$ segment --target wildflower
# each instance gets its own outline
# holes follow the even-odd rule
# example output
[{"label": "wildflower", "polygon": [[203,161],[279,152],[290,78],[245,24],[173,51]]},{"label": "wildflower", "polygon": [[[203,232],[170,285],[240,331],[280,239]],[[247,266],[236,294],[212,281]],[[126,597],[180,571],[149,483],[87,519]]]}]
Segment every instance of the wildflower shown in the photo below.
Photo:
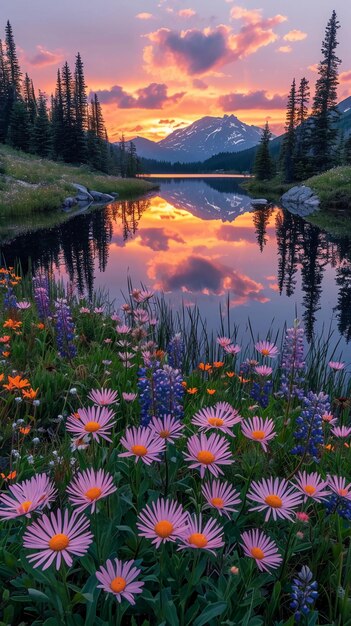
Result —
[{"label": "wildflower", "polygon": [[224,363],[223,361],[214,361],[216,362],[212,362],[214,363],[212,364],[214,368],[218,369],[222,367],[223,367]]},{"label": "wildflower", "polygon": [[192,420],[192,424],[199,426],[200,430],[205,430],[216,429],[225,433],[231,436],[235,436],[231,429],[233,426],[241,421],[241,417],[236,410],[228,402],[218,402],[212,407],[205,407],[199,410],[194,416]]},{"label": "wildflower", "polygon": [[238,511],[237,510],[234,505],[239,504],[241,500],[238,492],[227,482],[221,482],[213,479],[212,483],[205,483],[202,487],[202,493],[207,502],[204,508],[213,508],[217,510],[220,516],[223,514],[230,518],[230,513]]},{"label": "wildflower", "polygon": [[112,562],[109,558],[104,565],[96,572],[96,577],[101,584],[97,586],[102,589],[107,593],[112,593],[116,598],[119,603],[124,598],[133,606],[135,603],[134,595],[141,593],[144,582],[138,581],[134,583],[136,577],[140,574],[141,570],[134,566],[135,561],[132,560],[124,562],[116,558]]},{"label": "wildflower", "polygon": [[129,326],[125,325],[117,325],[116,329],[117,333],[126,335],[130,333],[131,329]]},{"label": "wildflower", "polygon": [[11,338],[9,335],[5,335],[1,337],[0,338],[0,343],[6,343],[10,342]]},{"label": "wildflower", "polygon": [[182,370],[183,361],[184,355],[184,344],[180,333],[178,333],[173,336],[168,345],[167,350],[168,360],[168,364],[172,367],[177,369]]},{"label": "wildflower", "polygon": [[206,390],[209,395],[214,395],[216,393],[216,389],[211,389],[207,388]]},{"label": "wildflower", "polygon": [[230,573],[234,575],[238,575],[239,573],[239,568],[235,566],[232,566],[230,569]]},{"label": "wildflower", "polygon": [[228,354],[232,354],[230,355],[235,356],[241,351],[241,347],[237,344],[232,344],[224,346],[223,345],[224,351]]},{"label": "wildflower", "polygon": [[327,423],[331,425],[335,425],[336,424],[338,420],[330,413],[324,413],[322,416],[322,421]]},{"label": "wildflower", "polygon": [[71,446],[71,450],[72,452],[76,450],[83,450],[89,447],[89,436],[87,435],[82,436],[84,437],[79,437],[72,439]]},{"label": "wildflower", "polygon": [[324,437],[322,425],[322,415],[329,411],[330,405],[329,396],[322,392],[315,394],[310,390],[303,399],[303,409],[300,415],[296,420],[296,429],[294,435],[296,444],[292,451],[293,454],[303,455],[309,453],[314,461],[318,461],[319,448],[324,442]]},{"label": "wildflower", "polygon": [[187,526],[188,515],[177,502],[160,498],[155,502],[146,506],[141,512],[138,517],[137,527],[139,531],[139,535],[146,538],[151,539],[153,544],[158,548],[161,544],[169,541],[173,542],[177,539],[182,536]]},{"label": "wildflower", "polygon": [[272,419],[265,419],[265,420],[258,416],[254,416],[243,421],[241,425],[242,432],[244,436],[251,440],[256,441],[260,443],[265,452],[267,451],[267,442],[274,438],[276,435],[274,428],[274,424]]},{"label": "wildflower", "polygon": [[185,460],[191,463],[189,468],[199,468],[201,478],[203,478],[207,468],[215,477],[223,473],[218,465],[227,465],[233,463],[228,441],[214,433],[210,435],[208,439],[203,432],[199,435],[194,435],[190,437],[187,443],[188,453],[184,453]]},{"label": "wildflower", "polygon": [[202,549],[215,554],[215,549],[220,548],[224,546],[222,527],[213,519],[208,520],[205,525],[203,522],[201,513],[198,517],[188,514],[187,526],[180,540],[181,544],[179,545],[178,550],[189,548],[197,550],[198,549]]},{"label": "wildflower", "polygon": [[216,342],[223,348],[227,347],[227,346],[231,345],[232,342],[230,338],[223,336],[221,337],[217,337]]},{"label": "wildflower", "polygon": [[100,437],[110,442],[112,441],[109,437],[111,430],[115,423],[113,419],[114,413],[105,407],[99,407],[93,406],[86,409],[82,408],[77,410],[80,417],[79,420],[70,415],[67,420],[66,427],[68,431],[73,433],[77,436],[83,436],[88,434],[92,436],[94,440],[99,441]]},{"label": "wildflower", "polygon": [[136,393],[132,393],[122,392],[122,396],[124,401],[128,402],[132,402],[137,398],[137,394]]},{"label": "wildflower", "polygon": [[183,418],[183,403],[184,389],[182,385],[182,376],[179,370],[173,368],[166,364],[162,368],[158,367],[152,371],[150,377],[147,376],[145,368],[140,368],[139,373],[138,387],[139,389],[139,399],[141,406],[141,422],[143,426],[147,426],[154,415],[160,416],[170,414],[178,419]]},{"label": "wildflower", "polygon": [[264,380],[263,376],[259,381],[254,381],[250,394],[250,397],[260,404],[261,407],[266,408],[269,403],[269,399],[273,386],[272,381],[268,380]]},{"label": "wildflower", "polygon": [[322,479],[320,475],[316,472],[311,473],[309,474],[304,471],[298,473],[296,477],[296,487],[304,496],[304,501],[306,501],[310,498],[315,501],[320,502],[326,498],[330,493],[328,489],[326,489],[328,486],[328,482]]},{"label": "wildflower", "polygon": [[257,566],[260,571],[269,571],[269,569],[276,569],[282,563],[282,558],[274,541],[270,540],[266,534],[257,529],[253,530],[245,531],[241,536],[243,550],[246,556],[255,560]]},{"label": "wildflower", "polygon": [[30,400],[35,400],[37,396],[39,389],[38,387],[36,390],[35,390],[31,388],[29,390],[23,389],[22,390],[22,394],[25,399]]},{"label": "wildflower", "polygon": [[310,518],[308,514],[302,511],[298,511],[297,513],[296,511],[296,517],[300,522],[304,523],[308,523]]},{"label": "wildflower", "polygon": [[345,367],[345,363],[343,362],[334,361],[330,361],[328,364],[331,369],[336,372],[336,371],[340,371],[344,369]]},{"label": "wildflower", "polygon": [[297,492],[293,486],[289,485],[285,479],[273,478],[259,480],[251,483],[250,489],[247,495],[248,499],[259,504],[250,508],[250,511],[266,511],[265,521],[269,520],[271,514],[275,522],[279,518],[286,519],[293,521],[292,515],[293,509],[297,507],[301,502],[302,498],[301,494]]},{"label": "wildflower", "polygon": [[160,454],[165,451],[165,441],[160,438],[155,438],[154,432],[150,429],[146,427],[133,427],[127,429],[124,437],[121,438],[120,442],[128,451],[119,454],[120,457],[125,457],[134,456],[136,463],[140,458],[145,464],[149,465],[154,461],[160,462]]},{"label": "wildflower", "polygon": [[14,480],[16,478],[17,474],[17,472],[16,471],[12,471],[7,475],[3,473],[0,473],[1,478],[6,481]]},{"label": "wildflower", "polygon": [[90,313],[90,309],[86,307],[81,307],[79,310],[80,313],[83,314],[88,314]]},{"label": "wildflower", "polygon": [[31,303],[27,301],[18,301],[17,304],[17,308],[21,310],[25,310],[30,308],[31,307]]},{"label": "wildflower", "polygon": [[30,387],[30,383],[27,379],[23,379],[18,375],[14,377],[8,376],[8,383],[3,385],[4,388],[10,391],[11,391],[15,389],[23,389],[26,387]]},{"label": "wildflower", "polygon": [[31,430],[31,426],[28,426],[24,427],[20,427],[19,430],[20,433],[25,436],[25,435],[29,434],[29,433]]},{"label": "wildflower", "polygon": [[17,321],[10,318],[3,323],[3,327],[5,328],[9,328],[16,331],[20,329],[22,325],[22,323],[21,321]]},{"label": "wildflower", "polygon": [[313,575],[309,567],[303,566],[297,576],[297,577],[293,579],[293,583],[291,587],[291,600],[290,607],[294,612],[295,619],[298,623],[301,619],[301,618],[308,615],[311,609],[311,608],[318,596],[318,583],[313,580]]},{"label": "wildflower", "polygon": [[197,393],[198,389],[199,388],[194,387],[192,388],[187,388],[186,390],[189,395],[195,395]]},{"label": "wildflower", "polygon": [[233,378],[235,375],[236,374],[232,371],[228,371],[227,370],[226,375],[229,378]]},{"label": "wildflower", "polygon": [[41,474],[13,485],[9,486],[9,492],[5,493],[0,496],[0,517],[4,519],[12,519],[23,515],[30,517],[31,513],[47,506],[53,501],[56,495],[56,491],[53,484],[45,474]]},{"label": "wildflower", "polygon": [[41,323],[39,323],[35,326],[40,330],[44,330],[45,328],[45,324]]},{"label": "wildflower", "polygon": [[[33,278],[34,293],[34,297],[40,319],[43,320],[47,319],[50,315],[49,283],[48,277],[43,274],[39,274]],[[45,326],[41,322],[41,326]]]},{"label": "wildflower", "polygon": [[209,372],[213,369],[212,368],[211,364],[207,363],[206,364],[202,362],[200,364],[199,362],[198,369],[200,369],[202,371]]},{"label": "wildflower", "polygon": [[267,377],[271,375],[273,371],[272,367],[265,365],[260,365],[262,366],[258,366],[254,367],[254,371],[260,376],[265,377]]},{"label": "wildflower", "polygon": [[346,484],[346,480],[344,477],[334,476],[328,476],[327,482],[330,489],[337,495],[341,497],[351,501],[351,483]]},{"label": "wildflower", "polygon": [[72,318],[70,309],[65,299],[61,298],[55,302],[56,316],[56,335],[58,350],[61,357],[66,358],[71,358],[75,357],[77,353],[77,349],[73,341],[74,340],[75,328]]},{"label": "wildflower", "polygon": [[91,512],[95,512],[96,502],[99,500],[108,496],[116,491],[116,487],[114,486],[112,476],[101,469],[96,471],[93,469],[87,469],[86,471],[79,472],[67,488],[67,492],[69,495],[69,499],[73,506],[77,507],[76,511],[81,512],[88,507],[91,507]]},{"label": "wildflower", "polygon": [[334,436],[337,437],[342,438],[346,438],[350,436],[351,432],[351,427],[343,426],[340,427],[334,426],[331,431]]},{"label": "wildflower", "polygon": [[179,438],[182,434],[184,426],[185,425],[175,418],[170,415],[166,415],[160,418],[154,416],[150,422],[149,427],[158,437],[171,443],[174,443],[174,440]]},{"label": "wildflower", "polygon": [[303,395],[302,386],[304,382],[305,367],[304,354],[304,330],[300,326],[300,321],[295,319],[294,326],[286,331],[285,341],[283,346],[281,366],[282,371],[281,386],[281,393],[289,400],[293,395],[301,399]]},{"label": "wildflower", "polygon": [[255,345],[256,350],[262,355],[262,356],[272,358],[276,358],[279,353],[279,351],[277,347],[276,347],[274,343],[266,341],[258,341]]},{"label": "wildflower", "polygon": [[99,390],[97,389],[93,390],[88,394],[88,398],[96,405],[101,406],[107,406],[118,402],[118,392],[110,389],[103,388]]},{"label": "wildflower", "polygon": [[71,514],[66,510],[62,513],[59,508],[56,513],[51,512],[49,517],[45,514],[39,519],[28,527],[24,535],[23,547],[39,551],[31,554],[27,557],[34,568],[41,566],[44,571],[55,561],[57,571],[60,567],[63,560],[69,568],[72,564],[73,560],[71,555],[82,556],[86,553],[93,539],[93,535],[89,530],[89,520],[84,516],[79,516],[76,511]]}]

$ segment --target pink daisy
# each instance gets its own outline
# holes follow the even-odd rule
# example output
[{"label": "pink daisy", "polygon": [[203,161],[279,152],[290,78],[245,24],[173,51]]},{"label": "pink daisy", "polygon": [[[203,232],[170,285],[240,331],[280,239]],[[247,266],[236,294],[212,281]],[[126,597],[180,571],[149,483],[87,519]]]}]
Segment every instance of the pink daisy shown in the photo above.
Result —
[{"label": "pink daisy", "polygon": [[334,361],[330,361],[328,364],[331,369],[335,371],[339,371],[344,369],[345,367],[345,363],[343,362]]},{"label": "pink daisy", "polygon": [[351,432],[351,427],[344,426],[338,427],[339,426],[334,426],[331,431],[332,432],[334,436],[341,438],[346,438],[350,436]]},{"label": "pink daisy", "polygon": [[302,498],[301,494],[297,492],[293,486],[289,485],[286,479],[272,478],[263,479],[259,482],[254,481],[251,483],[250,490],[247,495],[248,499],[259,504],[250,508],[250,511],[266,511],[265,521],[269,520],[271,514],[275,522],[279,518],[288,519],[293,522],[292,513],[293,509],[297,507],[301,502]]},{"label": "pink daisy", "polygon": [[177,549],[180,550],[188,548],[195,549],[203,549],[212,553],[215,554],[215,549],[224,546],[223,535],[223,529],[217,522],[215,519],[209,519],[204,526],[201,513],[198,518],[194,515],[188,514],[187,527],[180,539],[181,543]]},{"label": "pink daisy", "polygon": [[255,373],[263,377],[267,377],[271,375],[273,371],[272,367],[265,365],[255,366],[254,369]]},{"label": "pink daisy", "polygon": [[122,396],[124,401],[129,402],[133,402],[137,397],[137,393],[132,393],[122,392]]},{"label": "pink daisy", "polygon": [[220,469],[219,465],[229,465],[233,463],[232,455],[230,450],[228,441],[214,433],[210,435],[208,439],[204,433],[200,433],[200,435],[192,435],[187,442],[188,454],[184,454],[185,460],[191,462],[189,468],[199,468],[201,477],[203,479],[206,468],[216,477],[224,472]]},{"label": "pink daisy", "polygon": [[152,503],[151,506],[147,505],[141,512],[138,517],[137,527],[139,531],[139,535],[151,539],[153,544],[158,548],[160,544],[169,541],[173,542],[180,537],[186,528],[188,515],[183,510],[181,505],[174,501],[159,498],[157,501]]},{"label": "pink daisy", "polygon": [[29,479],[9,486],[9,492],[5,493],[0,496],[0,517],[4,519],[12,519],[19,516],[23,516],[30,517],[33,511],[40,510],[44,507],[49,505],[54,499],[57,493],[53,484],[45,474],[40,474]]},{"label": "pink daisy", "polygon": [[318,502],[324,500],[331,493],[325,489],[328,485],[327,481],[323,480],[321,476],[316,472],[314,472],[309,474],[304,471],[298,473],[296,477],[296,487],[304,496],[304,502],[309,498]]},{"label": "pink daisy", "polygon": [[279,553],[275,542],[269,539],[269,537],[256,528],[255,530],[245,531],[241,536],[243,549],[246,556],[255,560],[260,571],[269,571],[270,568],[275,569],[279,566],[282,561],[282,557]]},{"label": "pink daisy", "polygon": [[231,436],[235,436],[231,429],[236,424],[242,419],[238,412],[227,402],[217,402],[213,407],[205,407],[199,410],[194,416],[192,420],[192,424],[199,426],[200,430],[206,430],[215,429],[223,432]]},{"label": "pink daisy", "polygon": [[255,345],[256,350],[262,355],[262,356],[272,358],[276,358],[279,353],[279,351],[277,347],[276,347],[274,343],[266,341],[258,341]]},{"label": "pink daisy", "polygon": [[149,427],[156,435],[162,439],[172,443],[181,436],[184,425],[180,420],[175,418],[170,415],[166,415],[161,418],[153,417],[149,425]]},{"label": "pink daisy", "polygon": [[77,411],[80,419],[73,415],[69,416],[66,423],[66,427],[68,431],[74,433],[74,435],[82,437],[89,434],[98,442],[100,437],[110,442],[112,441],[109,437],[111,430],[115,423],[113,420],[114,414],[111,410],[104,407],[99,407],[93,406],[86,409],[82,408]]},{"label": "pink daisy", "polygon": [[131,605],[135,604],[134,595],[141,593],[144,582],[140,581],[134,582],[136,577],[140,574],[141,570],[134,566],[135,561],[132,560],[124,562],[116,558],[112,562],[109,558],[104,565],[96,572],[96,577],[101,584],[97,587],[103,589],[106,593],[110,593],[114,594],[118,602],[121,602],[122,598],[126,599]]},{"label": "pink daisy", "polygon": [[338,420],[332,414],[328,413],[324,413],[322,416],[322,420],[327,423],[331,425],[335,425],[336,424]]},{"label": "pink daisy", "polygon": [[103,388],[99,390],[97,389],[93,390],[89,393],[88,397],[95,405],[102,406],[107,406],[118,402],[118,392],[110,389],[105,389]]},{"label": "pink daisy", "polygon": [[223,514],[229,517],[231,512],[237,512],[237,508],[234,506],[241,502],[239,493],[226,481],[222,483],[213,479],[212,483],[205,483],[202,487],[202,493],[208,503],[203,508],[213,508],[217,510],[220,516]]},{"label": "pink daisy", "polygon": [[346,480],[344,477],[334,476],[328,476],[327,479],[328,485],[333,492],[339,496],[348,499],[346,500],[351,500],[351,483],[346,484]]},{"label": "pink daisy", "polygon": [[93,536],[89,529],[89,520],[84,516],[79,516],[76,511],[71,514],[65,509],[63,516],[60,508],[56,513],[51,512],[49,517],[45,514],[39,519],[28,527],[24,535],[24,547],[38,551],[32,554],[27,557],[34,567],[43,566],[42,569],[45,570],[56,560],[56,569],[59,569],[63,559],[70,568],[73,562],[72,555],[81,556],[85,554],[93,540]]},{"label": "pink daisy", "polygon": [[234,356],[238,354],[241,350],[241,347],[237,344],[231,344],[223,347],[225,352]]},{"label": "pink daisy", "polygon": [[128,451],[119,454],[120,457],[125,457],[134,456],[136,463],[140,458],[145,464],[149,465],[154,461],[161,462],[160,454],[165,451],[165,442],[163,439],[156,437],[153,431],[147,427],[133,427],[127,429],[124,437],[121,438],[120,442]]},{"label": "pink daisy", "polygon": [[243,421],[241,425],[242,432],[244,436],[251,440],[259,442],[264,450],[267,451],[267,442],[275,437],[276,433],[274,429],[274,424],[272,419],[264,419],[257,416],[253,416],[252,418],[248,418]]},{"label": "pink daisy", "polygon": [[114,486],[112,476],[101,469],[96,471],[93,469],[88,469],[79,473],[78,473],[66,490],[69,495],[69,499],[73,506],[77,507],[77,512],[81,512],[88,507],[91,506],[91,512],[94,512],[97,501],[107,496],[116,491],[116,487]]},{"label": "pink daisy", "polygon": [[18,301],[16,306],[17,306],[18,309],[23,310],[29,309],[31,307],[31,303],[28,301]]},{"label": "pink daisy", "polygon": [[230,338],[223,336],[221,337],[217,337],[216,342],[223,348],[232,344],[232,340]]}]

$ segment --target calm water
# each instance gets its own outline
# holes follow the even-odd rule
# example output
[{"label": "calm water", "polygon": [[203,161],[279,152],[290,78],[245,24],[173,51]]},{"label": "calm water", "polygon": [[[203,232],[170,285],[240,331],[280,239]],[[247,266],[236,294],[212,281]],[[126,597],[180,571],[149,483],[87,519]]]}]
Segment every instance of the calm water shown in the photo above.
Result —
[{"label": "calm water", "polygon": [[335,329],[335,341],[341,337],[337,355],[342,351],[349,361],[351,352],[348,342],[351,337],[351,243],[349,239],[336,239],[296,216],[277,208],[253,208],[237,177],[205,178],[161,177],[159,191],[145,198],[133,201],[116,202],[103,209],[77,216],[60,226],[20,236],[1,248],[8,264],[19,258],[25,271],[30,261],[34,268],[53,270],[60,276],[73,281],[81,292],[91,293],[94,288],[107,288],[118,303],[123,301],[120,290],[126,292],[126,275],[130,276],[135,287],[142,283],[153,289],[164,291],[176,308],[182,300],[187,306],[198,304],[210,327],[219,328],[219,306],[229,292],[232,322],[239,325],[241,336],[247,332],[248,316],[256,334],[265,335],[273,320],[277,328],[286,322],[290,324],[296,315],[303,320],[308,338],[330,325]]}]

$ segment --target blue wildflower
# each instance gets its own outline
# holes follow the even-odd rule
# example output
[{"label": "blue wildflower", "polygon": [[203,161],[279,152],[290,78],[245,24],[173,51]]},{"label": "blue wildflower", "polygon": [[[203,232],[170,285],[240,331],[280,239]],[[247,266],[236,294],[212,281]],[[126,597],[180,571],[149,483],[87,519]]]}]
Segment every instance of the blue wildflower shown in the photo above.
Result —
[{"label": "blue wildflower", "polygon": [[296,444],[292,450],[292,454],[304,455],[308,454],[312,457],[314,461],[318,462],[319,450],[320,446],[324,444],[324,437],[322,425],[322,418],[323,414],[329,412],[330,408],[330,400],[328,395],[322,392],[315,394],[310,390],[303,399],[303,409],[296,421],[296,429],[294,433]]},{"label": "blue wildflower", "polygon": [[294,611],[295,622],[301,621],[301,617],[308,615],[314,603],[318,596],[318,583],[313,580],[313,575],[308,566],[303,566],[301,570],[293,580],[293,583],[291,587],[291,596],[292,600],[289,607]]},{"label": "blue wildflower", "polygon": [[71,316],[71,312],[66,300],[62,298],[55,302],[56,314],[56,331],[57,343],[60,356],[64,358],[73,358],[78,353],[74,343],[75,327]]}]

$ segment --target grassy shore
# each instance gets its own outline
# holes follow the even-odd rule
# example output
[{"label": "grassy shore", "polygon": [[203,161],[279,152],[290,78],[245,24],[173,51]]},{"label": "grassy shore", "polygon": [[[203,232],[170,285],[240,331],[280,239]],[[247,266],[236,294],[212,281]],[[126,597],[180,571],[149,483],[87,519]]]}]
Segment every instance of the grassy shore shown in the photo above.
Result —
[{"label": "grassy shore", "polygon": [[87,166],[74,166],[43,159],[14,150],[7,146],[0,145],[0,215],[10,216],[27,215],[35,213],[53,211],[60,208],[65,197],[76,193],[71,183],[78,183],[100,192],[107,193],[118,193],[120,197],[124,198],[145,193],[155,188],[156,184],[140,179],[124,179],[91,171]]}]

